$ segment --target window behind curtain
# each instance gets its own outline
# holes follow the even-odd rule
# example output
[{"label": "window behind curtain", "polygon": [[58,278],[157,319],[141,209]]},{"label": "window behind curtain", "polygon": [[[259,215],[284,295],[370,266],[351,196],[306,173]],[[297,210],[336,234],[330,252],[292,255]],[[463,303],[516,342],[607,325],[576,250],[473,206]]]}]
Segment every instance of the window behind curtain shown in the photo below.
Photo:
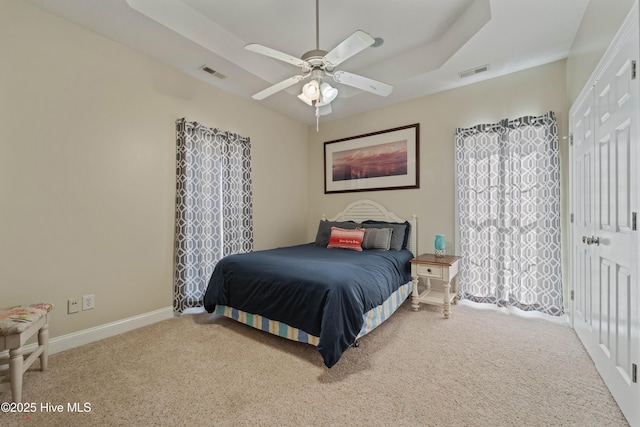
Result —
[{"label": "window behind curtain", "polygon": [[560,234],[560,179],[557,125],[554,112],[538,117],[524,117],[520,119],[456,130],[456,171],[459,224],[460,254],[463,258],[460,274],[460,288],[462,297],[473,301],[520,308],[529,311],[534,310],[553,315],[563,315]]},{"label": "window behind curtain", "polygon": [[189,308],[203,307],[202,299],[211,274],[218,260],[229,254],[247,252],[253,250],[252,194],[250,140],[229,132],[208,128],[198,123],[181,119],[176,121],[177,147],[176,176],[176,219],[174,275],[174,311],[181,312]]}]

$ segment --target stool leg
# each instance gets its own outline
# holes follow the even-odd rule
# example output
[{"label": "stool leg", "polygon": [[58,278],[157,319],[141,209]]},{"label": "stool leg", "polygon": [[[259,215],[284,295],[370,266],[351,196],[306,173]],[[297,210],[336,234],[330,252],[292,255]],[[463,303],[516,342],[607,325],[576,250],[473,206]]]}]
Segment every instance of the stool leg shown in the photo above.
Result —
[{"label": "stool leg", "polygon": [[10,357],[9,364],[9,372],[10,382],[13,400],[16,404],[21,402],[22,385],[23,367],[23,360],[22,347],[17,347],[19,348],[10,349],[9,353]]},{"label": "stool leg", "polygon": [[40,356],[40,365],[42,372],[48,368],[48,342],[49,334],[48,329],[49,327],[47,322],[39,331],[38,336],[38,340],[39,346],[43,347],[43,350]]}]

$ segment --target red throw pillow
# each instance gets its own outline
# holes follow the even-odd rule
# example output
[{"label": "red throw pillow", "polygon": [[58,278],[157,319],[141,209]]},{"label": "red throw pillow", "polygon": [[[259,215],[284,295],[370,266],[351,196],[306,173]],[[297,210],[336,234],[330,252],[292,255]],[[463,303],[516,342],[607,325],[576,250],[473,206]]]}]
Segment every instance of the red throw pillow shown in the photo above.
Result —
[{"label": "red throw pillow", "polygon": [[349,230],[336,227],[332,227],[329,243],[326,248],[339,248],[362,251],[362,243],[364,236],[365,230],[361,229]]}]

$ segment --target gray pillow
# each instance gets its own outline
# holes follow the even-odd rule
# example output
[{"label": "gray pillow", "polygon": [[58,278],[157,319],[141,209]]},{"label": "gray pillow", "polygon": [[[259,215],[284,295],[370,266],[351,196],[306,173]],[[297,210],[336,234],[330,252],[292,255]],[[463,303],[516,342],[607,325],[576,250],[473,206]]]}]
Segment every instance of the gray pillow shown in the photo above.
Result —
[{"label": "gray pillow", "polygon": [[343,222],[335,221],[325,221],[321,220],[319,223],[318,229],[315,242],[315,245],[325,247],[328,245],[330,238],[331,231],[331,227],[336,227],[346,229],[351,229],[362,228],[361,224],[350,221]]},{"label": "gray pillow", "polygon": [[383,223],[385,222],[377,223],[371,223],[367,221],[359,225],[366,229],[371,228],[380,229],[385,228],[389,228],[393,229],[391,238],[390,249],[395,250],[402,250],[405,236],[405,232],[407,229],[407,225],[403,224],[395,223]]},{"label": "gray pillow", "polygon": [[365,232],[362,244],[362,249],[376,249],[389,250],[392,236],[393,228],[365,228]]},{"label": "gray pillow", "polygon": [[393,240],[397,238],[396,234],[400,231],[401,227],[394,227],[397,226],[405,226],[404,231],[404,235],[402,245],[402,249],[407,249],[408,241],[411,225],[409,221],[405,221],[401,223],[397,222],[391,222],[376,220],[367,220],[362,223],[365,227],[370,224],[374,224],[379,225],[385,227],[392,227],[394,231],[393,230],[392,243],[392,250],[394,246]]}]

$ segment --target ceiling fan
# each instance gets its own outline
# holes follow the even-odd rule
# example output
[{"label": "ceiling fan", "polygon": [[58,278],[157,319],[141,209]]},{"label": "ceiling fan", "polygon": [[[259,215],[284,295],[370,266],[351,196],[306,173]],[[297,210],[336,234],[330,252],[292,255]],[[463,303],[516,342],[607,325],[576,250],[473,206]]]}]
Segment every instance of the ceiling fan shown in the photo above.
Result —
[{"label": "ceiling fan", "polygon": [[245,49],[291,64],[300,68],[303,73],[288,78],[265,89],[253,95],[252,99],[261,100],[304,80],[311,78],[309,82],[304,85],[302,92],[298,97],[302,101],[316,108],[316,116],[328,114],[332,111],[330,103],[339,95],[337,89],[330,86],[325,80],[331,78],[336,82],[382,96],[388,96],[393,89],[391,85],[365,77],[344,71],[334,69],[340,64],[376,42],[368,33],[360,30],[356,31],[331,50],[327,52],[319,49],[319,0],[316,0],[316,48],[305,53],[299,58],[259,44],[252,43],[246,45]]}]

